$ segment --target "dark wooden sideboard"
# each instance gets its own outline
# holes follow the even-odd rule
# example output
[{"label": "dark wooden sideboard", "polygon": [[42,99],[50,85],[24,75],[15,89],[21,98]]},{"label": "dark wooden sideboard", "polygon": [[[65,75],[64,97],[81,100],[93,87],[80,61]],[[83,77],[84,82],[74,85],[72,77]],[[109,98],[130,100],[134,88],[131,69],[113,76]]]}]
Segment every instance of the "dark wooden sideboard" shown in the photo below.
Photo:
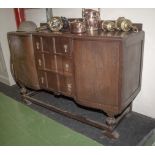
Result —
[{"label": "dark wooden sideboard", "polygon": [[30,33],[22,32],[9,32],[8,37],[11,55],[11,68],[16,81],[22,87],[27,87],[36,90],[46,90],[51,91],[57,94],[61,94],[73,98],[77,103],[87,107],[99,109],[105,112],[111,119],[122,113],[128,105],[129,106],[141,89],[141,81],[143,57],[144,35],[144,31],[139,31],[138,33],[130,32],[111,32],[95,31],[82,34],[72,34],[68,32],[64,33],[60,32],[53,32],[49,33],[41,32],[34,32]]}]

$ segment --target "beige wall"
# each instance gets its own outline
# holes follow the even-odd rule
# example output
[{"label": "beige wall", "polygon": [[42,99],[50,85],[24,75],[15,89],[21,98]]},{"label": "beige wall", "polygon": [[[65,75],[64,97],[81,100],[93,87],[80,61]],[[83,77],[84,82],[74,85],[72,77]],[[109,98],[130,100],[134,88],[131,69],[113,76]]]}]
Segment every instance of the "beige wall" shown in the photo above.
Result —
[{"label": "beige wall", "polygon": [[16,30],[16,26],[14,14],[13,9],[0,9],[0,22],[1,20],[0,27],[0,38],[1,48],[0,52],[1,52],[0,56],[1,66],[3,66],[3,70],[1,67],[0,74],[0,81],[9,85],[11,85],[15,84],[15,83],[10,72],[10,53],[8,45],[7,36],[7,32]]}]

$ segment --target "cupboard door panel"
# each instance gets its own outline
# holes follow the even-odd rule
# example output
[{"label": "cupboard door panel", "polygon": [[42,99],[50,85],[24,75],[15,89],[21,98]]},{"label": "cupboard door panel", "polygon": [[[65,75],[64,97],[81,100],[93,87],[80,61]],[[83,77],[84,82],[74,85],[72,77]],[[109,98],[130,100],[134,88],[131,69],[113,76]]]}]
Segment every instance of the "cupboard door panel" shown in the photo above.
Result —
[{"label": "cupboard door panel", "polygon": [[94,106],[103,105],[112,105],[117,106],[118,98],[118,81],[119,73],[118,75],[119,63],[119,42],[115,42],[93,41],[89,41],[85,40],[85,41],[80,40],[76,39],[78,40],[74,40],[74,54],[75,68],[76,94],[78,99],[84,101],[90,102],[90,103],[96,105]]},{"label": "cupboard door panel", "polygon": [[18,34],[9,34],[8,36],[11,58],[10,56],[11,64],[12,68],[13,66],[15,80],[20,84],[21,84],[28,87],[28,88],[35,89],[39,89],[39,84],[37,72],[36,68],[34,52],[32,39],[32,35],[28,34],[20,34],[16,33]]}]

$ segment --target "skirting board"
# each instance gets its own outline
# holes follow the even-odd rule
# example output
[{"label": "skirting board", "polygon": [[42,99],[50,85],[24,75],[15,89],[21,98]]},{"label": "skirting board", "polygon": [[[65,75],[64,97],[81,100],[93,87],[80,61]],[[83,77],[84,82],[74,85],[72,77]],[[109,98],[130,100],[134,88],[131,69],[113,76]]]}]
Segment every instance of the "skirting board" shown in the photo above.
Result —
[{"label": "skirting board", "polygon": [[3,77],[5,76],[0,75],[0,82],[1,82],[7,85],[11,86],[13,84],[10,84],[10,81],[8,77]]}]

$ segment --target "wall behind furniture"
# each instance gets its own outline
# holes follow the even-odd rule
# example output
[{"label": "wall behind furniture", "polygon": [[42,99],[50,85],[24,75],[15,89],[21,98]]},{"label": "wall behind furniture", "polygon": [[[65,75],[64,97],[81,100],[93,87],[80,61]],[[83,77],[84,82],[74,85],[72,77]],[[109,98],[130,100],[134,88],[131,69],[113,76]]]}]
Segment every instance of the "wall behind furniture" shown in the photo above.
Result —
[{"label": "wall behind furniture", "polygon": [[[143,28],[146,34],[145,37],[144,59],[143,72],[142,85],[142,89],[141,91],[134,101],[133,108],[134,111],[138,112],[151,117],[155,118],[155,81],[154,83],[155,75],[155,41],[155,27],[154,29],[155,22],[154,17],[155,19],[155,9],[101,9],[101,18],[104,19],[116,19],[120,16],[125,16],[125,17],[130,19],[134,22],[143,23]],[[37,23],[38,26],[40,21],[41,22],[46,22],[46,13],[45,9],[28,9],[24,12],[26,12],[26,16],[27,20],[32,20]],[[73,18],[77,17],[81,17],[81,9],[53,9],[53,14],[54,16],[58,16],[73,17]],[[9,22],[15,19],[7,19],[7,22]],[[11,29],[9,26],[10,30],[14,30],[14,25]],[[8,10],[9,13],[13,12]],[[6,11],[7,15],[9,14]],[[2,24],[4,25],[3,21]],[[8,55],[7,53],[6,58]]]},{"label": "wall behind furniture", "polygon": [[7,38],[7,32],[11,31],[15,31],[16,30],[16,26],[14,14],[13,9],[0,9],[0,22],[1,20],[0,27],[0,42],[1,46],[0,51],[0,59],[1,63],[0,76],[0,81],[6,84],[11,85],[15,84],[15,82],[12,77],[10,70],[10,53]]}]

